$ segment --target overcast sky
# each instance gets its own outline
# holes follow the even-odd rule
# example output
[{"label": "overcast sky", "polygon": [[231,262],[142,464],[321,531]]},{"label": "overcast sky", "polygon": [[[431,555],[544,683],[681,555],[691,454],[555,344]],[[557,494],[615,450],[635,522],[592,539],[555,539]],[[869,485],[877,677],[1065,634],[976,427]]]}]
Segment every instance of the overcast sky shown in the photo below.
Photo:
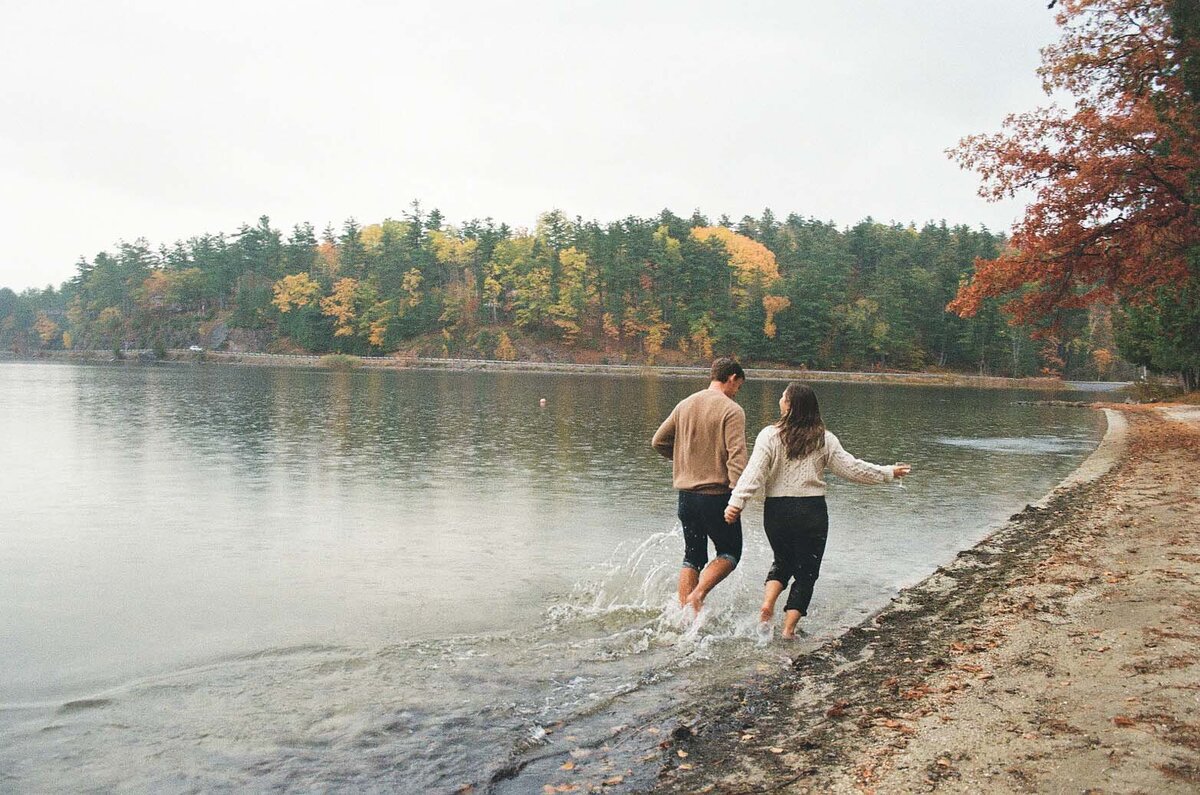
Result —
[{"label": "overcast sky", "polygon": [[655,214],[665,206],[686,217],[697,207],[710,216],[794,212],[849,226],[865,217],[908,223],[939,219],[1006,230],[1020,213],[1020,203],[987,204],[976,196],[977,178],[948,161],[943,151],[967,133],[995,131],[1007,113],[1046,103],[1035,74],[1039,48],[1057,38],[1045,0],[795,0],[731,3],[600,0],[593,2],[174,2],[0,0],[0,286],[22,288],[62,282],[73,274],[76,260],[141,236],[156,245],[207,232],[229,231],[266,213],[285,233],[297,222],[339,226],[350,215],[365,224],[401,215],[415,197],[454,223],[486,215],[515,226],[532,226],[539,213],[553,208],[599,221]]}]

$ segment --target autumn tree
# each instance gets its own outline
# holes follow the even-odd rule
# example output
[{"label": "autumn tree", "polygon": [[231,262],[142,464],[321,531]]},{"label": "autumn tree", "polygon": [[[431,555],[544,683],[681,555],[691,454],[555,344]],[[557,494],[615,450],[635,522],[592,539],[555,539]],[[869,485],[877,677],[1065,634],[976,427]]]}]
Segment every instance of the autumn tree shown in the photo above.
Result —
[{"label": "autumn tree", "polygon": [[[1200,226],[1196,206],[1200,126],[1196,93],[1189,91],[1197,56],[1192,5],[1164,0],[1064,0],[1057,16],[1063,38],[1044,50],[1040,74],[1047,93],[1062,92],[1073,100],[1070,110],[1052,106],[1010,116],[999,134],[969,136],[951,153],[963,167],[977,170],[983,178],[982,196],[996,201],[1031,189],[1035,196],[1013,233],[1009,247],[996,258],[980,260],[973,278],[949,306],[962,316],[974,316],[989,298],[1006,297],[1005,308],[1016,321],[1039,322],[1050,337],[1060,328],[1064,312],[1098,303],[1120,302],[1137,313],[1154,312],[1155,305],[1172,304],[1183,286],[1195,293]],[[1195,352],[1200,344],[1194,335],[1187,344]]]}]

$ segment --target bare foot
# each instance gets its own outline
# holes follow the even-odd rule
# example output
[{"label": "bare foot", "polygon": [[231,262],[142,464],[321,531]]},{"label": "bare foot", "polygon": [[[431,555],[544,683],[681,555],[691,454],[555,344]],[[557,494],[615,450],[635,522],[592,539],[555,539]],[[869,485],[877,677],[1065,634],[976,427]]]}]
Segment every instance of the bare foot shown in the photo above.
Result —
[{"label": "bare foot", "polygon": [[691,608],[695,613],[698,616],[703,608],[703,597],[692,593],[687,599],[684,606]]},{"label": "bare foot", "polygon": [[760,608],[760,622],[768,623],[772,620],[774,613],[774,606],[765,604]]}]

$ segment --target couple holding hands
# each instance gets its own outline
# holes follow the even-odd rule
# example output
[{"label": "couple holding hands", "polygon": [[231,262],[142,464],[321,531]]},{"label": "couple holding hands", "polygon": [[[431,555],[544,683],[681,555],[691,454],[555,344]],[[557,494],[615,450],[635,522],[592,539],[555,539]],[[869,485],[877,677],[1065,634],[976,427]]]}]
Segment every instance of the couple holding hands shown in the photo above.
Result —
[{"label": "couple holding hands", "polygon": [[[712,363],[709,387],[680,401],[652,437],[652,448],[673,462],[673,485],[678,491],[678,516],[683,528],[685,555],[679,578],[678,601],[698,614],[708,593],[737,567],[742,549],[741,513],[747,501],[761,489],[765,496],[763,525],[775,558],[766,579],[760,622],[771,622],[779,595],[792,583],[785,605],[782,637],[794,638],[798,622],[807,612],[824,553],[828,529],[824,474],[826,469],[849,481],[864,484],[882,483],[906,476],[912,469],[907,463],[881,466],[858,459],[844,450],[836,436],[824,427],[815,393],[807,384],[789,382],[779,401],[780,419],[760,431],[748,463],[745,436],[745,412],[733,399],[746,379],[743,368],[733,358],[720,358]],[[717,557],[708,561],[708,541],[713,542]]]}]

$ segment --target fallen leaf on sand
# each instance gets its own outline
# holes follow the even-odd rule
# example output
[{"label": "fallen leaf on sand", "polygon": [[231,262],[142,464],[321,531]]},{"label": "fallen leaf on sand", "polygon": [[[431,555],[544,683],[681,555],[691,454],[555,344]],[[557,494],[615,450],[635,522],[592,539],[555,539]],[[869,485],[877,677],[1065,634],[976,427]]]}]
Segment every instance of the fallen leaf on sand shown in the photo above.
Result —
[{"label": "fallen leaf on sand", "polygon": [[781,747],[774,746],[776,747],[769,747],[769,751],[774,754],[782,754],[785,750]]},{"label": "fallen leaf on sand", "polygon": [[844,714],[848,705],[848,701],[844,700],[837,700],[835,704],[828,708],[825,713],[825,717],[838,717]]},{"label": "fallen leaf on sand", "polygon": [[1137,722],[1133,719],[1123,715],[1117,715],[1111,720],[1115,725],[1121,727],[1130,727],[1135,726]]},{"label": "fallen leaf on sand", "polygon": [[689,753],[681,749],[677,751],[677,756],[680,758],[684,758],[688,757]]},{"label": "fallen leaf on sand", "polygon": [[602,781],[602,784],[608,786],[614,786],[620,784],[624,781],[624,777],[620,775],[617,775]]},{"label": "fallen leaf on sand", "polygon": [[905,734],[915,734],[917,730],[913,727],[900,721],[891,719],[877,719],[876,725],[895,730]]},{"label": "fallen leaf on sand", "polygon": [[562,770],[573,770],[575,767],[575,763],[572,761],[568,761],[559,767]]}]

